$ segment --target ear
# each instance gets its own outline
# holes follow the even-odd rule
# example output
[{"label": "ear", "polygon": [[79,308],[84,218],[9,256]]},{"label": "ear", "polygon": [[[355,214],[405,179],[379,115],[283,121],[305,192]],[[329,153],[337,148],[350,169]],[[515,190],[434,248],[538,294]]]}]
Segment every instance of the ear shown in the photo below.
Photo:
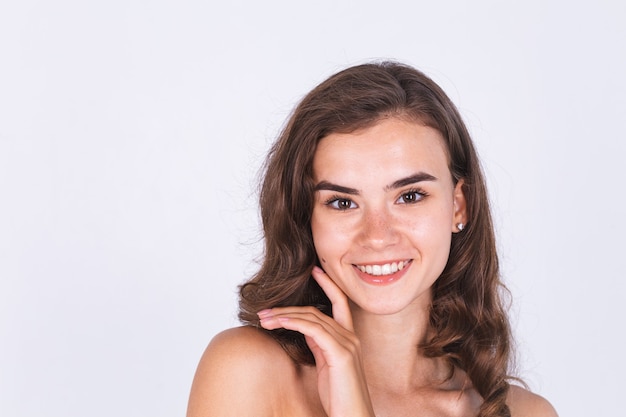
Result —
[{"label": "ear", "polygon": [[454,209],[452,221],[452,231],[456,233],[461,231],[467,224],[466,200],[463,189],[464,181],[462,178],[457,183],[454,190],[453,201],[454,205]]}]

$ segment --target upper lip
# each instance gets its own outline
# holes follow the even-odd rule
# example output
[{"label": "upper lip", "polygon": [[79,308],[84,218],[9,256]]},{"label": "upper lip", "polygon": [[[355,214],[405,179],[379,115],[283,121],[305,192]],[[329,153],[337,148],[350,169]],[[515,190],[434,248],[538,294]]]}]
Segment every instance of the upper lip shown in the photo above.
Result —
[{"label": "upper lip", "polygon": [[399,263],[403,263],[405,264],[411,261],[413,259],[407,258],[409,259],[401,259],[382,261],[367,262],[359,263],[355,263],[352,265],[359,266],[368,266],[368,265],[372,266],[377,265],[381,266],[386,264]]}]

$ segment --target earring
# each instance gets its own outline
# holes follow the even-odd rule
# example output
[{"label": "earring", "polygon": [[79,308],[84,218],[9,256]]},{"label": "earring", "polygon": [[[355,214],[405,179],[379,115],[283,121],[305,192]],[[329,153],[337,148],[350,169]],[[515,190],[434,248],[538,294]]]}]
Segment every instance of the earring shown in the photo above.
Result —
[{"label": "earring", "polygon": [[457,228],[459,231],[460,232],[464,230],[465,226],[463,223],[458,223],[457,226]]}]

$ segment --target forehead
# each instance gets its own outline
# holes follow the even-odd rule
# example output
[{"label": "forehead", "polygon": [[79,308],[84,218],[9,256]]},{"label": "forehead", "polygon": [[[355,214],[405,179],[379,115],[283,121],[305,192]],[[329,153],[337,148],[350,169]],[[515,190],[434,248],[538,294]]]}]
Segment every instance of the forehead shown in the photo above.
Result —
[{"label": "forehead", "polygon": [[419,171],[427,172],[441,179],[451,178],[448,153],[443,137],[436,129],[418,123],[395,118],[387,118],[372,126],[350,133],[334,133],[327,136],[320,141],[315,153],[313,163],[313,173],[316,181],[339,179],[353,182],[380,178],[391,179],[395,176],[412,175]]}]

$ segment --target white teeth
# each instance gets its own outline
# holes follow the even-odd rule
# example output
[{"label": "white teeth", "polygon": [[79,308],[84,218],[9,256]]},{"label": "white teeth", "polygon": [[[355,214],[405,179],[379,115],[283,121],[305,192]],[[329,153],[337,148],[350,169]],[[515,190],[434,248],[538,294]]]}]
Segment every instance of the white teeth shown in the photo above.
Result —
[{"label": "white teeth", "polygon": [[363,272],[374,276],[387,275],[392,274],[403,269],[410,261],[401,261],[380,265],[357,265],[358,269]]}]

